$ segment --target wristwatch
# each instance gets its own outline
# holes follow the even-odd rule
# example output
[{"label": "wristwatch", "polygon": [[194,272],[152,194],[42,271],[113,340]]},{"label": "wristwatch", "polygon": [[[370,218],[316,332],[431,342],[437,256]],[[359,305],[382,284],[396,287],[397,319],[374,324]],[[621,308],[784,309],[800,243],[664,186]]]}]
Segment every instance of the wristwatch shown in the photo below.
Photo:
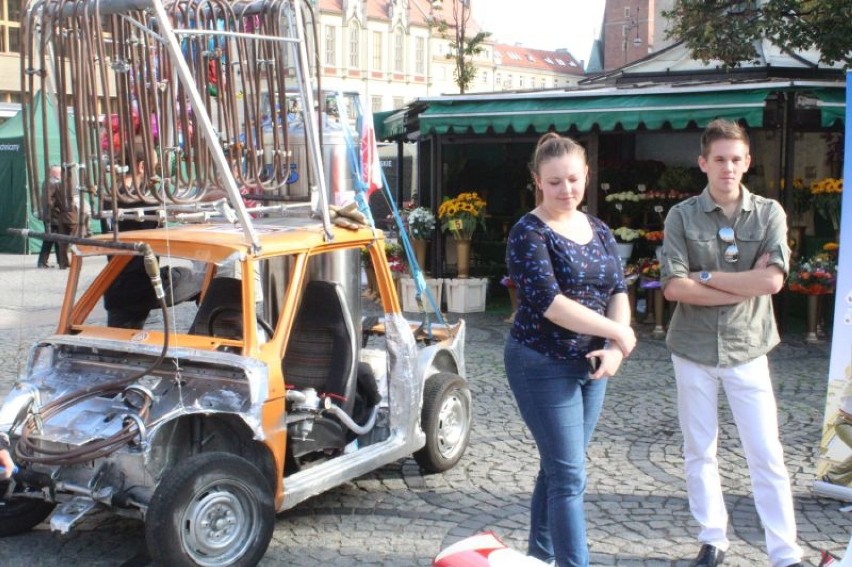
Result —
[{"label": "wristwatch", "polygon": [[701,271],[699,274],[698,279],[700,283],[704,284],[708,284],[712,278],[712,276],[711,272],[707,271]]}]

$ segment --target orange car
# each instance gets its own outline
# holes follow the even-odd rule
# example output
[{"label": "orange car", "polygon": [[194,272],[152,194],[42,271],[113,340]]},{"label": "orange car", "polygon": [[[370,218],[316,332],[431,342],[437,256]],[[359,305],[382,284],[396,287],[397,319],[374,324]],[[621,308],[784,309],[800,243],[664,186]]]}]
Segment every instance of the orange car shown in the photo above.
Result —
[{"label": "orange car", "polygon": [[[252,565],[262,557],[272,536],[275,514],[328,489],[412,454],[426,471],[443,471],[457,464],[468,443],[471,421],[471,396],[465,377],[463,321],[424,328],[403,318],[384,251],[384,237],[380,231],[334,227],[328,239],[319,221],[293,217],[254,220],[259,246],[247,245],[242,231],[232,225],[200,224],[121,233],[119,239],[87,240],[74,246],[67,288],[56,333],[34,345],[27,368],[0,408],[0,427],[10,435],[20,470],[7,484],[0,512],[0,536],[25,532],[49,517],[50,528],[67,533],[89,510],[106,508],[122,515],[144,519],[149,552],[162,565]],[[134,304],[152,309],[141,329],[109,326],[103,298],[133,263],[143,262],[153,286],[137,293]],[[361,300],[361,256],[366,250],[379,287],[378,305]],[[81,281],[83,264],[100,263],[104,267],[91,282]]]}]

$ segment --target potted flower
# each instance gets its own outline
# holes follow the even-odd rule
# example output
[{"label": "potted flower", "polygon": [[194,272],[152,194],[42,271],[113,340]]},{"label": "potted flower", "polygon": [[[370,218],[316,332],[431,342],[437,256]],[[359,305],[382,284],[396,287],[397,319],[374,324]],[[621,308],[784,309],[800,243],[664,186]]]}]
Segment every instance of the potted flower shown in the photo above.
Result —
[{"label": "potted flower", "polygon": [[790,291],[807,295],[807,331],[805,339],[808,342],[818,342],[817,329],[820,296],[833,293],[836,287],[837,267],[837,252],[838,248],[836,243],[828,243],[823,247],[823,251],[809,258],[804,258],[793,267],[787,282]]},{"label": "potted flower", "polygon": [[638,229],[634,229],[626,226],[622,226],[612,230],[612,232],[618,244],[619,254],[624,265],[626,265],[632,255],[635,241],[643,236],[645,231]]},{"label": "potted flower", "polygon": [[843,180],[838,178],[826,178],[813,182],[810,187],[811,198],[814,207],[817,212],[826,219],[830,221],[835,231],[839,229],[841,203],[843,186]]},{"label": "potted flower", "polygon": [[408,211],[404,218],[405,218],[407,230],[412,239],[417,240],[429,240],[436,226],[436,221],[435,216],[429,208],[420,206]]},{"label": "potted flower", "polygon": [[[836,262],[831,257],[828,251],[824,251],[809,258],[804,258],[795,265],[788,278],[788,286],[791,291],[808,295],[816,295],[829,294],[835,291],[837,268]],[[837,244],[829,243],[835,246]]]},{"label": "potted flower", "polygon": [[662,245],[664,237],[664,230],[651,230],[644,233],[643,239],[651,245],[654,249],[656,259],[661,261],[662,249]]},{"label": "potted flower", "polygon": [[469,274],[470,246],[470,241],[475,230],[479,227],[485,228],[484,221],[486,202],[475,192],[464,192],[453,198],[445,198],[438,209],[438,217],[441,223],[442,231],[451,233],[457,244],[457,269],[459,278],[467,278]]},{"label": "potted flower", "polygon": [[405,223],[406,229],[412,240],[412,244],[418,266],[423,270],[426,260],[426,254],[428,243],[436,226],[436,220],[435,216],[429,208],[421,206],[409,209],[403,211],[403,219]]},{"label": "potted flower", "polygon": [[644,199],[644,195],[633,191],[623,191],[606,194],[605,201],[610,209],[615,211],[615,214],[611,217],[613,222],[617,220],[623,222],[630,222],[630,218],[641,212],[641,201]]},{"label": "potted flower", "polygon": [[408,272],[408,266],[403,248],[399,243],[385,241],[385,252],[388,263],[394,279],[398,279]]},{"label": "potted flower", "polygon": [[652,281],[659,281],[660,277],[660,261],[655,258],[643,258],[637,262],[640,279],[646,284],[642,287],[649,287],[647,284]]}]

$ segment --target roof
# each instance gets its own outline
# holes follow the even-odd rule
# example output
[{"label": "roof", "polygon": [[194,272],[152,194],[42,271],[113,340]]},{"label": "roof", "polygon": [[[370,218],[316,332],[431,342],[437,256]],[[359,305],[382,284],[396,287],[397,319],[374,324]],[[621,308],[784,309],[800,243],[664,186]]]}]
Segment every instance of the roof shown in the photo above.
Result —
[{"label": "roof", "polygon": [[566,50],[553,51],[530,48],[516,45],[500,44],[495,44],[493,48],[495,60],[499,59],[500,71],[510,67],[526,69],[533,71],[549,71],[555,73],[584,76],[583,66]]},{"label": "roof", "polygon": [[[410,24],[423,26],[427,26],[431,17],[436,16],[441,17],[451,26],[454,21],[452,7],[452,2],[448,0],[440,5],[440,9],[436,12],[429,0],[408,0],[407,4],[408,10],[408,20]],[[370,20],[390,22],[390,13],[389,6],[393,0],[363,0],[364,17]],[[344,13],[344,0],[319,0],[319,12],[330,13],[340,14]],[[468,23],[467,29],[476,35],[480,30],[479,25],[473,17]]]},{"label": "roof", "polygon": [[837,120],[844,121],[846,93],[844,82],[816,81],[764,81],[758,82],[650,85],[628,88],[604,87],[518,93],[449,96],[419,99],[429,107],[419,115],[420,134],[496,134],[576,130],[582,132],[596,129],[600,131],[702,127],[715,118],[744,121],[751,127],[763,126],[766,103],[770,96],[780,91],[795,91],[812,97],[820,111],[823,126],[832,126]]},{"label": "roof", "polygon": [[691,52],[684,42],[678,42],[638,60],[613,70],[596,75],[590,76],[580,83],[587,84],[608,84],[646,81],[669,82],[694,80],[698,77],[734,78],[738,76],[761,77],[765,78],[778,77],[805,79],[821,77],[826,78],[836,76],[838,81],[843,79],[843,66],[839,63],[828,65],[819,61],[820,53],[816,50],[793,51],[773,44],[764,38],[754,43],[758,56],[755,61],[741,63],[737,68],[726,68],[723,62],[716,60],[705,63],[692,58]]}]

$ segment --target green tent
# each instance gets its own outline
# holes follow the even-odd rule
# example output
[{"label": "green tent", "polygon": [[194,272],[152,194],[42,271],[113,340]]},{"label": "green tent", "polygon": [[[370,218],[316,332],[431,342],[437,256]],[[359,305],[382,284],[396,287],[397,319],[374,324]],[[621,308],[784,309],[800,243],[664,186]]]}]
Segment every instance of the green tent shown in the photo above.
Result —
[{"label": "green tent", "polygon": [[[26,168],[22,111],[19,111],[16,115],[0,126],[0,253],[15,253],[24,254],[39,251],[42,242],[37,239],[25,239],[20,236],[7,234],[7,228],[26,228],[38,232],[43,231],[43,223],[33,215],[30,201]],[[46,164],[43,156],[39,156],[38,163],[43,179],[49,163],[60,163],[60,144],[57,120],[50,120],[47,131],[50,154]],[[43,147],[41,140],[42,125],[41,109],[44,99],[40,93],[34,99],[33,115],[35,122],[38,147]],[[52,103],[48,101],[48,116],[54,115]]]}]

